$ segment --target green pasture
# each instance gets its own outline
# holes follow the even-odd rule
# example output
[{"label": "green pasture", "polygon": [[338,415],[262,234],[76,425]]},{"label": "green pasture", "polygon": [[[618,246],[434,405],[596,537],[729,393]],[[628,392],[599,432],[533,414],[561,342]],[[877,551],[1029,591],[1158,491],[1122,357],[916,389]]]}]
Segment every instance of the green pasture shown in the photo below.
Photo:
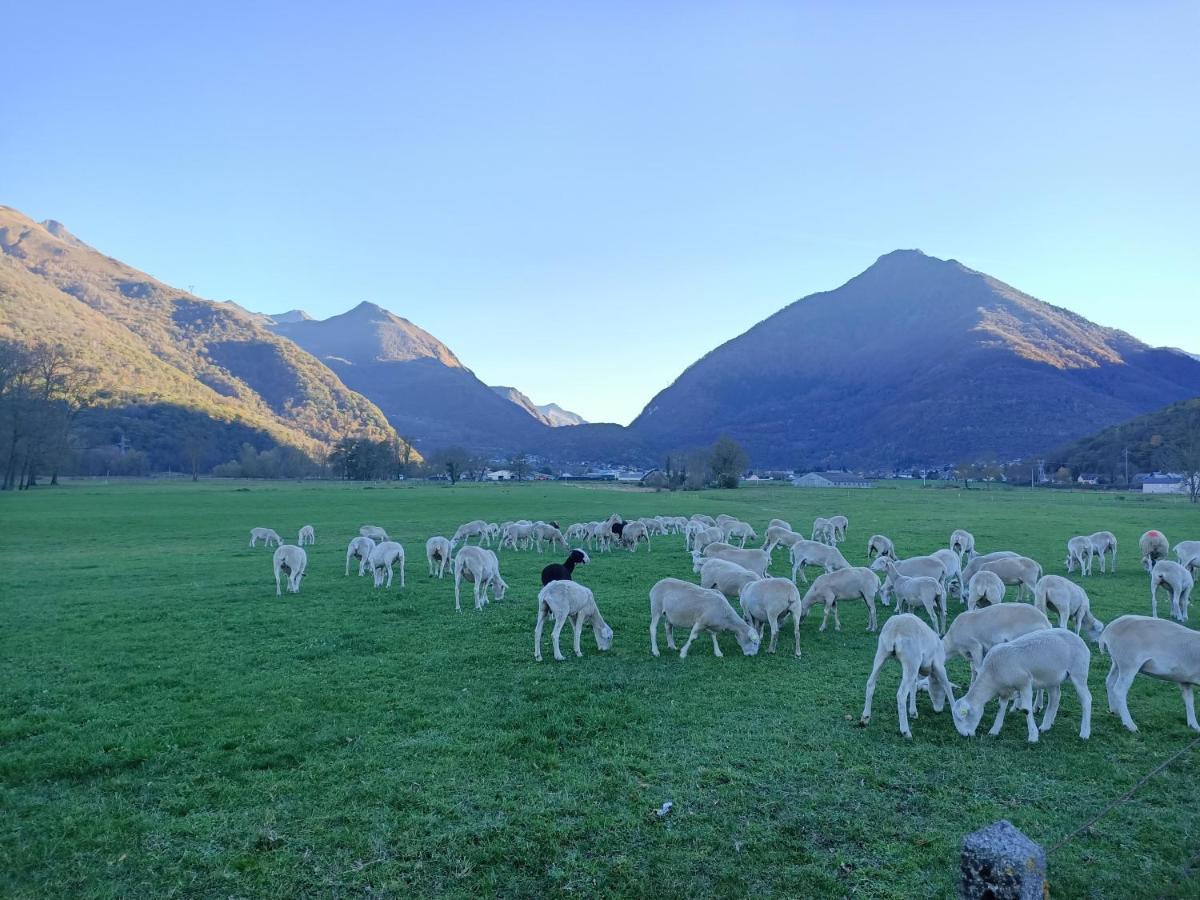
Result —
[{"label": "green pasture", "polygon": [[[1200,512],[1181,498],[896,486],[854,491],[760,488],[672,495],[598,485],[212,484],[74,485],[0,497],[0,895],[13,897],[818,896],[925,897],[953,895],[962,835],[1003,817],[1049,847],[1190,739],[1176,687],[1140,678],[1129,697],[1141,733],[1127,734],[1103,702],[1107,660],[1094,652],[1090,681],[1095,702],[1092,738],[1078,740],[1079,705],[1068,686],[1057,724],[1036,746],[1026,744],[1023,717],[1011,715],[1001,736],[965,739],[922,696],[912,742],[900,738],[894,709],[899,667],[884,670],[870,727],[857,726],[875,643],[862,606],[843,605],[841,633],[801,625],[803,659],[793,659],[790,627],[782,631],[779,654],[744,658],[728,635],[722,660],[700,639],[687,659],[649,656],[647,591],[659,577],[694,577],[680,537],[654,538],[652,552],[598,554],[576,577],[592,588],[616,638],[607,654],[585,632],[582,658],[561,662],[532,660],[539,569],[553,557],[507,551],[500,555],[509,597],[480,611],[454,612],[452,582],[427,577],[423,541],[472,518],[590,520],[609,515],[732,513],[762,529],[776,515],[806,530],[816,514],[849,516],[848,559],[860,562],[871,532],[888,533],[904,556],[937,549],[956,526],[973,531],[981,551],[1016,549],[1060,573],[1069,536],[1109,528],[1122,544],[1118,574],[1086,580],[1096,616],[1149,612],[1148,581],[1137,560],[1136,538],[1153,526],[1175,541],[1200,537]],[[1197,750],[1049,859],[1056,897],[1200,896],[1200,757]],[[374,591],[369,578],[343,576],[345,542],[367,523],[384,525],[408,549],[407,588]],[[272,526],[291,540],[309,522],[318,534],[301,595],[275,597],[269,550],[246,547],[251,526]],[[965,687],[967,665],[955,661],[950,677]],[[777,551],[774,573],[787,574],[785,553]]]}]

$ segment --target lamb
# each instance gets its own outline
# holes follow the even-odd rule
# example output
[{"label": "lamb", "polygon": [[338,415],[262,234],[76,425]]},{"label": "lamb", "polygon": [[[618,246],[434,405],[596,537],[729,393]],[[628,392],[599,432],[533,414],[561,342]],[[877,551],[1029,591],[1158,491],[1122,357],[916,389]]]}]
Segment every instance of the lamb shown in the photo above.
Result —
[{"label": "lamb", "polygon": [[1111,565],[1110,570],[1114,575],[1116,571],[1117,549],[1117,540],[1114,534],[1108,531],[1099,531],[1088,536],[1093,548],[1093,552],[1100,560],[1102,575],[1106,570],[1106,554],[1111,554]]},{"label": "lamb", "polygon": [[685,549],[691,550],[693,541],[695,536],[706,530],[710,526],[707,526],[703,523],[691,520],[688,520],[687,524],[684,526],[683,531],[685,538]]},{"label": "lamb", "polygon": [[279,545],[273,555],[273,567],[277,590],[277,596],[281,596],[281,572],[287,574],[287,589],[289,593],[299,593],[301,582],[306,573],[307,561],[306,552],[300,547],[293,545]]},{"label": "lamb", "polygon": [[530,534],[536,546],[537,552],[541,554],[543,542],[549,542],[551,550],[557,545],[561,545],[565,550],[568,542],[559,528],[552,523],[538,522],[532,526]]},{"label": "lamb", "polygon": [[370,525],[363,525],[359,530],[360,535],[371,539],[376,542],[390,541],[390,537],[382,527]]},{"label": "lamb", "polygon": [[1191,540],[1180,542],[1173,550],[1179,563],[1189,570],[1194,578],[1200,571],[1200,541]]},{"label": "lamb", "polygon": [[591,533],[590,523],[572,523],[566,530],[565,535],[568,541],[586,541]]},{"label": "lamb", "polygon": [[582,657],[580,642],[584,625],[590,621],[599,651],[606,651],[612,646],[613,632],[601,615],[591,590],[570,580],[554,580],[544,585],[538,596],[538,614],[534,632],[534,659],[542,662],[541,641],[544,623],[547,615],[553,615],[555,623],[551,634],[555,660],[561,661],[565,659],[561,652],[559,640],[561,631],[568,619],[572,620],[574,632],[574,652],[577,657]]},{"label": "lamb", "polygon": [[576,566],[589,564],[590,560],[586,552],[581,549],[573,549],[568,555],[565,561],[560,564],[556,563],[545,566],[541,573],[541,584],[545,586],[552,581],[561,580],[573,580],[573,572]]},{"label": "lamb", "polygon": [[1047,615],[1032,606],[1023,604],[1008,604],[991,606],[959,614],[950,625],[942,640],[947,659],[960,655],[969,662],[972,682],[986,655],[993,647],[1034,631],[1051,629]]},{"label": "lamb", "polygon": [[1058,575],[1045,575],[1036,584],[1034,594],[1034,607],[1045,614],[1049,604],[1058,612],[1060,628],[1068,628],[1073,618],[1075,622],[1075,632],[1094,642],[1098,640],[1104,628],[1104,623],[1095,618],[1090,611],[1090,600],[1083,588],[1066,578]]},{"label": "lamb", "polygon": [[1068,573],[1074,572],[1077,563],[1082,576],[1090,576],[1094,549],[1091,539],[1087,536],[1074,536],[1067,541],[1067,553],[1065,564]]},{"label": "lamb", "polygon": [[359,577],[364,574],[371,553],[376,545],[370,538],[359,536],[350,540],[346,553],[346,568],[345,575],[349,576],[349,570],[352,559],[359,559]]},{"label": "lamb", "polygon": [[891,617],[881,629],[872,670],[867,681],[864,707],[860,722],[862,726],[868,725],[872,715],[872,702],[879,673],[888,659],[895,658],[902,668],[902,676],[897,695],[897,707],[900,733],[906,738],[912,739],[908,716],[917,717],[916,699],[919,681],[923,676],[928,678],[929,691],[935,712],[941,712],[946,698],[954,705],[953,689],[945,669],[945,652],[942,642],[932,630],[913,614],[902,614]]},{"label": "lamb", "polygon": [[873,560],[876,556],[890,558],[894,560],[898,558],[895,549],[893,542],[887,536],[880,534],[871,535],[867,548],[867,560]]},{"label": "lamb", "polygon": [[312,525],[305,525],[299,530],[298,541],[298,546],[315,545],[315,531]]},{"label": "lamb", "polygon": [[283,546],[281,537],[273,529],[262,527],[258,527],[250,529],[250,541],[249,546],[252,548],[256,546],[258,540],[263,540],[268,548],[274,543],[277,547]]},{"label": "lamb", "polygon": [[793,620],[794,640],[794,657],[801,658],[799,622],[801,617],[800,609],[801,599],[795,584],[785,578],[750,579],[741,589],[739,601],[746,620],[757,632],[761,641],[765,627],[770,626],[771,636],[768,648],[769,653],[776,653],[779,631],[779,619],[790,612]]},{"label": "lamb", "polygon": [[792,567],[791,579],[795,583],[798,575],[807,584],[808,580],[803,570],[804,566],[812,565],[821,566],[826,574],[831,572],[850,568],[850,564],[837,548],[822,543],[802,539],[791,546],[790,554]]},{"label": "lamb", "polygon": [[961,564],[964,559],[968,562],[976,557],[975,540],[971,533],[963,529],[956,529],[950,534],[949,549],[959,557]]},{"label": "lamb", "polygon": [[1006,587],[997,574],[990,571],[982,571],[975,574],[968,583],[967,588],[966,606],[968,610],[972,611],[979,607],[980,602],[984,601],[989,605],[999,604],[1004,600]]},{"label": "lamb", "polygon": [[813,523],[810,539],[830,545],[835,545],[836,528],[830,519],[822,517],[817,517]]},{"label": "lamb", "polygon": [[[880,557],[870,564],[870,570],[874,572],[886,573],[888,564],[893,563],[899,574],[911,577],[930,577],[942,582],[945,577],[945,567],[940,559],[930,556],[919,556],[896,561],[891,560],[885,557]],[[881,591],[881,599],[884,605],[890,605],[893,582],[889,574],[885,578]]]},{"label": "lamb", "polygon": [[789,548],[797,543],[805,540],[802,535],[782,526],[772,525],[766,531],[762,549],[770,554],[776,546],[782,545]]},{"label": "lamb", "polygon": [[500,575],[497,556],[492,550],[465,545],[454,558],[455,596],[455,610],[461,612],[460,593],[460,586],[463,579],[473,583],[474,591],[475,610],[480,610],[487,601],[487,591],[490,586],[496,601],[502,601],[508,587]]},{"label": "lamb", "polygon": [[1157,561],[1166,557],[1169,550],[1169,543],[1166,537],[1162,532],[1155,530],[1149,530],[1143,534],[1139,540],[1139,548],[1142,555],[1143,568],[1149,573]]},{"label": "lamb", "polygon": [[1131,732],[1139,731],[1128,710],[1127,694],[1136,675],[1141,674],[1178,684],[1183,698],[1187,727],[1200,732],[1194,709],[1193,687],[1200,683],[1200,633],[1179,624],[1150,617],[1126,615],[1118,618],[1108,625],[1099,641],[1100,648],[1108,652],[1112,659],[1112,666],[1106,678],[1106,686],[1109,709],[1120,716],[1122,724]]},{"label": "lamb", "polygon": [[386,587],[390,588],[393,576],[393,567],[399,562],[401,588],[405,587],[405,551],[401,544],[393,541],[384,541],[379,544],[371,551],[369,559],[369,567],[373,574],[374,584],[376,588],[383,586],[386,573]]},{"label": "lamb", "polygon": [[447,539],[443,536],[432,536],[426,542],[426,554],[430,577],[442,578],[446,567],[450,560],[455,545],[455,541]]},{"label": "lamb", "polygon": [[897,597],[896,612],[902,612],[904,607],[910,607],[915,610],[918,604],[924,607],[932,625],[939,635],[945,631],[947,610],[945,587],[938,578],[926,576],[906,576],[899,571],[895,562],[883,556],[887,572],[885,589],[889,589]]},{"label": "lamb", "polygon": [[451,539],[453,544],[465,544],[473,537],[478,538],[478,544],[483,545],[485,540],[490,547],[491,533],[489,523],[483,520],[473,520],[458,527]]},{"label": "lamb", "polygon": [[690,628],[689,636],[679,653],[681,659],[686,658],[688,650],[701,631],[707,631],[711,635],[715,657],[723,657],[716,636],[723,631],[732,631],[744,655],[751,656],[758,652],[761,640],[758,632],[738,615],[722,594],[679,579],[665,578],[656,583],[649,592],[650,604],[650,642],[652,655],[658,657],[657,631],[659,620],[666,616],[665,630],[668,649],[675,649],[673,627]]},{"label": "lamb", "polygon": [[873,570],[861,567],[850,567],[819,576],[812,583],[801,602],[801,615],[805,617],[813,605],[821,603],[826,607],[819,631],[825,631],[831,610],[834,616],[835,630],[841,630],[837,607],[837,601],[844,599],[862,598],[868,609],[868,631],[875,631],[877,626],[876,618],[875,597],[879,589],[879,582]]},{"label": "lamb", "polygon": [[620,534],[620,544],[632,553],[636,552],[638,541],[645,541],[649,553],[651,549],[650,538],[647,527],[639,522],[632,522],[625,525]]},{"label": "lamb", "polygon": [[1042,575],[1042,567],[1034,560],[1024,557],[1010,557],[997,559],[983,564],[980,570],[991,571],[998,575],[1006,585],[1018,585],[1017,599],[1020,600],[1026,587],[1032,595],[1037,581]]},{"label": "lamb", "polygon": [[699,572],[703,560],[697,561],[699,557],[716,558],[723,559],[737,564],[765,578],[771,561],[770,555],[759,549],[746,549],[736,548],[730,545],[721,543],[707,545],[702,555],[693,550],[694,571]]},{"label": "lamb", "polygon": [[719,543],[723,543],[723,534],[720,529],[715,526],[711,526],[693,537],[691,548],[693,552],[705,550],[710,544]]},{"label": "lamb", "polygon": [[1152,616],[1157,618],[1157,589],[1161,586],[1167,588],[1171,596],[1171,616],[1180,621],[1187,621],[1191,592],[1194,586],[1194,580],[1187,568],[1171,560],[1161,559],[1155,563],[1151,572],[1151,592]]},{"label": "lamb", "polygon": [[737,521],[732,524],[726,526],[724,530],[724,541],[732,543],[732,538],[740,538],[740,547],[745,548],[746,540],[757,540],[757,534],[751,525],[745,522]]},{"label": "lamb", "polygon": [[[1080,738],[1086,740],[1090,737],[1091,697],[1087,684],[1090,653],[1083,639],[1066,629],[1044,629],[1026,634],[991,649],[984,658],[976,678],[965,695],[953,705],[955,726],[962,736],[973,736],[987,703],[996,696],[1000,698],[999,711],[989,734],[996,735],[1001,729],[1009,699],[1017,695],[1015,706],[1027,713],[1027,741],[1038,742],[1040,732],[1034,720],[1033,693],[1036,688],[1048,688],[1048,702],[1040,730],[1045,733],[1052,727],[1058,710],[1062,682],[1070,678],[1082,705]],[[994,609],[1013,609],[1001,606]]]},{"label": "lamb", "polygon": [[978,555],[969,561],[966,567],[962,571],[962,575],[965,582],[969,582],[974,575],[981,570],[983,565],[994,560],[1004,558],[1014,558],[1020,555],[1011,551],[997,551],[983,555]]},{"label": "lamb", "polygon": [[719,558],[703,559],[699,572],[701,586],[708,589],[716,589],[729,599],[738,596],[745,585],[753,581],[760,580],[761,576],[735,563]]}]

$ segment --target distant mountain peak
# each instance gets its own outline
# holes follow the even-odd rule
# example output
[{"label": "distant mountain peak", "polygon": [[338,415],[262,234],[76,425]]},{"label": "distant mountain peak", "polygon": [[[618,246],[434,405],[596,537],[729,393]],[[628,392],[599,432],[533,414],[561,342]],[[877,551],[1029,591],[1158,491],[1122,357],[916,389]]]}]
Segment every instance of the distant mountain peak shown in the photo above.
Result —
[{"label": "distant mountain peak", "polygon": [[306,318],[287,321],[275,320],[272,330],[291,339],[319,357],[334,357],[348,361],[353,364],[380,361],[408,361],[425,358],[433,359],[450,368],[463,368],[462,364],[450,349],[439,340],[410,321],[370,301],[363,301],[346,312],[321,320]]},{"label": "distant mountain peak", "polygon": [[266,315],[272,322],[285,324],[312,320],[313,317],[303,310],[298,309],[294,309],[283,313],[273,314]]},{"label": "distant mountain peak", "polygon": [[514,387],[506,386],[489,386],[492,391],[520,408],[533,418],[543,424],[553,428],[588,424],[582,417],[554,403],[540,405],[536,404],[526,395]]}]

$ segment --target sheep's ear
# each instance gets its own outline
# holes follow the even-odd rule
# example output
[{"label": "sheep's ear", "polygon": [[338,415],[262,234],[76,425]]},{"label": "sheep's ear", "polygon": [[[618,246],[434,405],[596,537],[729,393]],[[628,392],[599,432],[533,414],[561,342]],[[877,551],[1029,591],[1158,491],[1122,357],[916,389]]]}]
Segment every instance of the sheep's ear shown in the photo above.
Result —
[{"label": "sheep's ear", "polygon": [[959,701],[954,708],[954,713],[957,718],[966,719],[970,711],[969,706],[965,701]]}]

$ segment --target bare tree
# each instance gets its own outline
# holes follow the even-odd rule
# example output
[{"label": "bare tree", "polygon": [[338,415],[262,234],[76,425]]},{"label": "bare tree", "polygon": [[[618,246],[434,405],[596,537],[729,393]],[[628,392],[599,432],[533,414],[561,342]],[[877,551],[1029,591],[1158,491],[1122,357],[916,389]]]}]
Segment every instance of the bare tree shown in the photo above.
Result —
[{"label": "bare tree", "polygon": [[1189,498],[1192,503],[1197,503],[1200,498],[1200,415],[1189,424],[1180,440],[1175,441],[1170,450],[1169,457],[1171,461],[1171,467],[1175,469],[1182,475]]},{"label": "bare tree", "polygon": [[712,476],[718,487],[725,488],[737,488],[740,483],[740,478],[748,464],[748,456],[742,445],[728,435],[722,435],[714,444],[710,452],[710,468]]}]

